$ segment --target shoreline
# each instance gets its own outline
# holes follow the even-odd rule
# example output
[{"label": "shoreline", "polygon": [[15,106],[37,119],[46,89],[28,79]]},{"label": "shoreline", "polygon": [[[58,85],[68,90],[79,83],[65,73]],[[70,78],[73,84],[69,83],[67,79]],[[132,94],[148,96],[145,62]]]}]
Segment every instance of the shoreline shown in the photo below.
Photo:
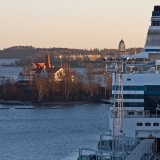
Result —
[{"label": "shoreline", "polygon": [[61,102],[56,101],[58,102],[24,102],[20,101],[10,100],[4,101],[6,100],[0,100],[0,104],[9,105],[23,105],[28,106],[33,105],[37,106],[38,105],[45,107],[52,105],[56,106],[59,105],[67,105],[82,104],[80,105],[84,104],[97,103],[104,103],[100,101],[75,101]]}]

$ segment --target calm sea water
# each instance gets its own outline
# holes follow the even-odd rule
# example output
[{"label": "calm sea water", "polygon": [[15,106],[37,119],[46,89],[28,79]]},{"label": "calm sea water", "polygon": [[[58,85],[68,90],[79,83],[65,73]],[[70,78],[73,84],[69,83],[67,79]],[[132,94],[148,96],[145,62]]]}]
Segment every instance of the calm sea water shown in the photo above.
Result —
[{"label": "calm sea water", "polygon": [[[62,108],[60,109],[15,109],[16,106],[8,106],[11,107],[9,110],[0,110],[0,159],[3,160],[77,160],[78,155],[78,151],[80,147],[87,147],[96,148],[99,138],[99,134],[107,131],[108,127],[108,118],[109,106],[105,104],[87,104],[81,105],[77,104],[72,106],[70,105],[62,106],[58,105]],[[5,107],[1,105],[0,107]]]},{"label": "calm sea water", "polygon": [[16,79],[18,75],[22,70],[22,67],[14,67],[12,66],[13,67],[7,66],[9,67],[3,67],[2,64],[9,65],[11,63],[15,63],[15,60],[19,60],[17,59],[0,59],[0,76],[10,77],[14,76]]}]

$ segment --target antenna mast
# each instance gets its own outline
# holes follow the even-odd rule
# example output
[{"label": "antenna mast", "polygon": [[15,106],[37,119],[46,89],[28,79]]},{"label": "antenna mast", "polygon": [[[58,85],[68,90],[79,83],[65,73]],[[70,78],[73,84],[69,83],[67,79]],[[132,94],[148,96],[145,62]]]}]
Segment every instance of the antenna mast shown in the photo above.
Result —
[{"label": "antenna mast", "polygon": [[114,79],[114,95],[113,112],[113,133],[112,150],[112,159],[119,160],[124,160],[124,143],[123,122],[123,118],[124,114],[123,109],[123,59],[121,63],[122,66],[120,70],[119,70],[116,58],[115,59],[115,71],[113,75]]},{"label": "antenna mast", "polygon": [[[124,160],[124,137],[123,126],[124,128],[123,119],[124,115],[123,106],[123,73],[124,61],[123,57],[121,58],[116,58],[116,56],[113,58],[104,58],[105,62],[115,64],[114,70],[110,71],[113,73],[113,81],[112,81],[114,84],[114,91],[113,108],[113,128],[112,135],[113,133],[112,148],[112,159],[117,160]],[[108,68],[106,72],[110,72]]]}]

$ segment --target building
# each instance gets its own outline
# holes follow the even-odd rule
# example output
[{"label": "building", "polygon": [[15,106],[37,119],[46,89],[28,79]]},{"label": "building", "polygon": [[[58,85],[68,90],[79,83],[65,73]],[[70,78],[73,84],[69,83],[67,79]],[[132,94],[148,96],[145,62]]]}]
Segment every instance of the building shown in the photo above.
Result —
[{"label": "building", "polygon": [[46,57],[45,62],[30,63],[32,64],[31,68],[27,68],[22,71],[19,75],[17,81],[19,82],[23,82],[25,83],[33,81],[35,79],[32,77],[37,76],[42,77],[46,77],[54,75],[55,81],[59,81],[61,80],[63,75],[64,75],[64,71],[63,68],[59,67],[57,67],[51,66],[50,61],[50,57],[48,53],[46,53]]},{"label": "building", "polygon": [[51,66],[50,61],[50,57],[48,53],[46,53],[46,55],[45,64],[44,62],[40,63],[42,62],[34,63],[32,63],[33,69],[36,69],[34,70],[39,69],[52,68],[55,66]]},{"label": "building", "polygon": [[125,49],[125,44],[123,40],[121,38],[121,42],[120,40],[118,47],[120,54],[124,54],[126,50]]}]

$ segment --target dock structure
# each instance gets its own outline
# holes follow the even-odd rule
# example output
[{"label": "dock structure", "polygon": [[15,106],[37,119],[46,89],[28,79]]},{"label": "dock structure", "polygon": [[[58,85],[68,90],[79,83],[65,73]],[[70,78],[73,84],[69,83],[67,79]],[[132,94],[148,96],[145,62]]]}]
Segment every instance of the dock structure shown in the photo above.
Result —
[{"label": "dock structure", "polygon": [[155,143],[156,145],[156,140],[154,139],[144,139],[139,143],[141,144],[137,145],[135,149],[127,156],[125,160],[155,160],[156,156],[156,147]]},{"label": "dock structure", "polygon": [[31,105],[32,103],[31,102],[27,102],[17,101],[10,101],[12,100],[6,101],[2,100],[1,99],[0,104],[9,105]]}]

